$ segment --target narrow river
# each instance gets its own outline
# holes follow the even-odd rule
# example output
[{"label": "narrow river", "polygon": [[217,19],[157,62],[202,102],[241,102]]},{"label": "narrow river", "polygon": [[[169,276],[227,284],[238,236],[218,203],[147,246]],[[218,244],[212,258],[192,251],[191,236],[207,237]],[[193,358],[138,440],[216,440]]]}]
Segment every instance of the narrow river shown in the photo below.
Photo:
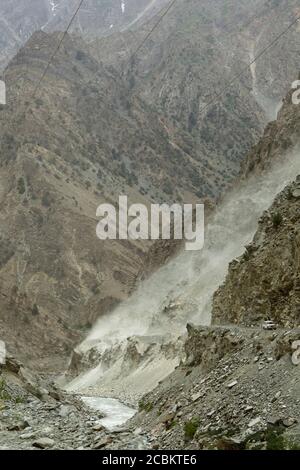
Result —
[{"label": "narrow river", "polygon": [[129,419],[133,417],[137,410],[136,410],[125,405],[118,400],[113,398],[91,397],[82,397],[83,402],[89,407],[103,413],[104,417],[99,421],[104,427],[110,431],[112,431],[118,428],[128,421]]}]

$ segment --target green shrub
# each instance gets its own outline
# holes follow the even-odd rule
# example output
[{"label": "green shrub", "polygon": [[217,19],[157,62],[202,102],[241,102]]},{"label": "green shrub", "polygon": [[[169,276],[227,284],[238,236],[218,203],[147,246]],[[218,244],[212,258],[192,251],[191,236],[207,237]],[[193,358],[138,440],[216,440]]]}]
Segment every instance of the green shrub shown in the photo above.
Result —
[{"label": "green shrub", "polygon": [[32,308],[32,315],[37,316],[39,315],[39,310],[37,304],[35,303]]},{"label": "green shrub", "polygon": [[23,397],[19,396],[15,397],[14,400],[15,404],[22,404],[26,401],[25,400]]},{"label": "green shrub", "polygon": [[147,413],[151,411],[152,411],[153,407],[153,403],[149,402],[145,402],[142,400],[140,400],[139,405],[139,411],[146,411]]},{"label": "green shrub", "polygon": [[278,228],[281,224],[283,220],[283,219],[282,215],[278,212],[272,215],[272,223],[274,228]]},{"label": "green shrub", "polygon": [[285,445],[284,438],[282,435],[282,433],[271,430],[267,430],[269,431],[266,434],[266,441],[267,445],[266,449],[269,450],[283,450],[285,449]]},{"label": "green shrub", "polygon": [[17,184],[17,188],[20,195],[24,194],[26,190],[24,178],[22,177],[21,176],[18,180]]},{"label": "green shrub", "polygon": [[0,378],[0,399],[5,401],[6,400],[10,400],[11,398],[10,394],[8,392],[6,387],[6,383],[4,379],[5,378]]},{"label": "green shrub", "polygon": [[199,426],[199,421],[197,418],[193,418],[192,420],[186,422],[184,426],[184,430],[185,440],[192,440]]}]

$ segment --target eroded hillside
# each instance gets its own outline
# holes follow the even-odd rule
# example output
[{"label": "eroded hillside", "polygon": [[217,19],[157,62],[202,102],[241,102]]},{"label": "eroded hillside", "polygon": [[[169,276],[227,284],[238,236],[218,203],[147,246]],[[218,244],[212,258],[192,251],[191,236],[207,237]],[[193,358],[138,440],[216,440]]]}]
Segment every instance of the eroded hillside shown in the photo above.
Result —
[{"label": "eroded hillside", "polygon": [[[135,285],[137,276],[142,279],[149,270],[147,255],[151,243],[138,241],[100,243],[95,235],[97,206],[102,202],[117,203],[119,194],[127,194],[130,202],[186,202],[209,198],[214,200],[223,193],[235,177],[248,150],[259,138],[267,118],[266,110],[257,97],[257,91],[267,94],[260,84],[261,64],[255,71],[248,67],[235,85],[219,100],[209,103],[218,90],[249,63],[249,49],[255,37],[271,40],[283,25],[275,20],[280,14],[285,23],[295,17],[294,2],[272,3],[260,11],[265,23],[252,13],[257,2],[242,2],[236,11],[229,0],[223,9],[215,2],[208,2],[199,9],[199,2],[180,2],[153,37],[129,64],[128,59],[152,23],[151,16],[163,2],[155,2],[141,20],[134,23],[134,34],[124,32],[87,43],[79,35],[67,35],[37,91],[33,93],[52,53],[61,39],[61,33],[35,32],[10,63],[5,72],[9,103],[0,110],[1,130],[1,185],[0,189],[1,219],[0,271],[1,279],[1,320],[9,345],[20,354],[37,356],[52,353],[63,356],[78,342],[99,316],[127,297]],[[290,41],[300,41],[297,26],[280,46],[286,61],[286,74],[276,81],[274,100],[293,80],[294,63],[298,61],[297,53],[288,54]],[[58,19],[58,9],[44,2],[35,10],[41,21],[50,13]],[[273,61],[265,71],[271,84],[275,80]],[[26,39],[39,22],[33,22],[22,39]],[[260,50],[263,43],[258,43],[251,50],[254,54]],[[13,22],[25,12],[17,8]],[[127,14],[120,9],[118,14],[128,15],[131,7],[127,3]],[[265,26],[274,20],[274,32]],[[5,15],[11,14],[6,4]]]}]

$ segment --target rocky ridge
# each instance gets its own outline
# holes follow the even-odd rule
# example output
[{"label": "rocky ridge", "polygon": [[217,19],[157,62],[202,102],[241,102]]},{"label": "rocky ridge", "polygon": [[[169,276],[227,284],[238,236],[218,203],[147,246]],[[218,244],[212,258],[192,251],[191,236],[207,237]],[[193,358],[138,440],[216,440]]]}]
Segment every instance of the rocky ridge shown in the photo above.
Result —
[{"label": "rocky ridge", "polygon": [[[65,30],[78,5],[77,0],[2,0],[0,7],[0,22],[2,30],[1,42],[2,46],[0,57],[0,70],[8,63],[10,59],[37,29],[49,32]],[[141,23],[152,17],[164,4],[166,0],[108,0],[102,1],[101,6],[97,0],[85,0],[84,7],[79,12],[71,29],[73,33],[88,39],[101,36],[111,35],[129,27],[133,23]]]},{"label": "rocky ridge", "polygon": [[232,261],[225,282],[214,295],[212,316],[214,323],[229,323],[244,324],[249,326],[259,323],[267,319],[272,320],[279,325],[292,328],[298,326],[300,322],[300,267],[299,263],[300,247],[299,241],[300,219],[300,178],[298,177],[295,183],[289,185],[278,195],[271,208],[263,214],[259,222],[259,228],[252,242],[246,248],[245,252],[240,259]]}]

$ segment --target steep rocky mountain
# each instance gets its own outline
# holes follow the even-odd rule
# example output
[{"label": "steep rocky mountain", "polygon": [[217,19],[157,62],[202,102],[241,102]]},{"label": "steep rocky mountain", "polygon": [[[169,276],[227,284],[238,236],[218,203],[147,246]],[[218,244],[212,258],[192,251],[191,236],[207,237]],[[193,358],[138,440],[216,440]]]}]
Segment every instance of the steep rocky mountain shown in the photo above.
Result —
[{"label": "steep rocky mountain", "polygon": [[299,205],[300,183],[299,178],[295,184],[287,186],[283,192],[279,194],[271,208],[265,212],[260,220],[259,228],[253,241],[247,246],[247,250],[241,258],[232,262],[229,269],[229,273],[225,282],[215,294],[213,306],[213,320],[217,323],[235,323],[249,325],[260,323],[265,319],[269,319],[284,327],[296,327],[300,323],[299,244]]},{"label": "steep rocky mountain", "polygon": [[[166,138],[164,129],[153,110],[148,108],[138,97],[129,103],[126,96],[124,85],[115,71],[105,67],[89,54],[88,46],[79,39],[68,37],[56,58],[39,94],[32,99],[32,89],[36,77],[40,76],[59,36],[38,32],[16,56],[6,71],[8,94],[8,106],[1,109],[1,296],[2,306],[1,323],[9,345],[21,355],[37,356],[37,352],[63,357],[68,350],[93,323],[98,316],[126,297],[133,288],[137,275],[143,271],[143,258],[152,243],[146,241],[101,243],[96,237],[96,209],[101,202],[117,203],[119,194],[127,194],[130,202],[171,201],[180,199],[179,189],[188,200],[195,199],[195,188],[186,164],[181,155]],[[170,175],[176,176],[178,187],[171,185]],[[181,175],[176,175],[179,162],[182,167]],[[31,345],[31,350],[24,348],[24,342]],[[57,226],[61,227],[58,237]]]},{"label": "steep rocky mountain", "polygon": [[[243,172],[248,176],[224,198],[218,209],[223,216],[216,213],[208,228],[211,240],[206,253],[189,259],[181,255],[155,273],[140,291],[124,304],[121,316],[107,315],[72,357],[70,372],[77,374],[87,367],[92,368],[72,381],[70,388],[90,395],[87,403],[100,403],[103,397],[116,395],[134,406],[138,398],[138,412],[124,427],[110,428],[99,413],[86,407],[78,398],[61,392],[50,383],[33,374],[6,352],[4,343],[0,340],[0,404],[6,411],[0,431],[0,443],[3,448],[30,449],[34,448],[141,449],[299,450],[300,443],[299,394],[300,390],[299,359],[296,349],[300,339],[298,301],[299,255],[298,230],[300,197],[299,186],[299,106],[292,104],[289,94],[277,121],[267,128],[262,139],[249,155]],[[207,290],[204,280],[210,284],[235,251],[245,252],[231,264],[225,283],[214,296],[212,308],[212,325],[203,326],[204,317],[199,310],[200,301],[207,311],[209,304],[201,299]],[[255,204],[260,207],[270,206],[263,214],[252,243],[243,248],[242,226],[251,236],[254,218],[258,222],[258,206],[249,218],[244,217]],[[131,313],[138,310],[137,299],[144,313],[139,322],[142,330],[147,320],[149,328],[146,334],[132,335],[137,323]],[[269,318],[277,321],[272,330],[262,328],[262,321]],[[125,343],[113,342],[119,332],[124,328],[123,339],[132,333]],[[183,335],[183,324],[193,318],[203,325],[187,324],[187,334]],[[274,147],[270,150],[270,132],[276,134]],[[99,344],[105,333],[111,347]],[[149,312],[154,306],[156,313],[149,321]],[[153,301],[153,306],[146,300],[145,291]],[[230,252],[228,239],[233,241],[234,249]],[[163,278],[167,278],[170,290],[166,290]],[[240,218],[244,219],[244,226],[237,225]],[[170,376],[167,369],[176,365]],[[196,316],[191,302],[196,302]],[[293,145],[285,145],[287,137]],[[164,305],[159,304],[159,298],[164,299]],[[198,272],[192,262],[198,264]]]},{"label": "steep rocky mountain", "polygon": [[[169,345],[164,367],[160,369],[160,360],[155,360],[162,352],[151,357],[151,349],[146,344],[170,344],[170,332],[178,337],[183,333],[186,322],[191,321],[209,325],[211,321],[228,324],[241,322],[243,327],[255,325],[259,330],[264,320],[275,318],[279,326],[298,326],[298,308],[297,221],[299,205],[298,190],[298,181],[283,189],[299,172],[299,108],[291,102],[290,92],[277,121],[267,128],[264,137],[250,154],[247,160],[258,160],[259,149],[264,148],[269,138],[270,127],[276,127],[278,139],[273,152],[265,160],[265,168],[259,172],[254,163],[248,173],[223,199],[209,219],[206,229],[206,243],[203,251],[192,256],[183,252],[156,272],[125,302],[108,315],[100,319],[82,344],[77,348],[74,357],[78,373],[87,368],[94,372],[81,375],[74,383],[75,387],[104,395],[112,392],[108,385],[113,381],[112,391],[128,380],[127,390],[129,397],[144,384],[145,380],[135,380],[149,368],[160,373],[169,373],[168,362],[174,359]],[[225,279],[230,261],[230,270],[227,280],[211,301],[214,293]],[[285,137],[290,138],[293,145],[289,147],[280,143]],[[264,210],[263,223],[257,232],[257,224]],[[145,347],[137,346],[145,341]],[[278,304],[271,304],[277,298]],[[126,379],[122,374],[126,369]]]},{"label": "steep rocky mountain", "polygon": [[[34,32],[40,29],[49,32],[65,30],[80,1],[78,0],[2,0],[0,7],[1,42],[0,63],[0,70],[7,64],[9,60],[29,38]],[[86,38],[99,37],[114,33],[150,18],[165,4],[167,0],[85,0],[82,8],[79,12],[70,30]]]},{"label": "steep rocky mountain", "polygon": [[[213,318],[216,323],[236,323],[250,325],[268,318],[285,327],[291,327],[299,325],[300,318],[299,271],[299,179],[292,185],[288,186],[278,195],[273,204],[260,218],[258,231],[243,256],[231,263],[226,281],[215,294],[213,305]],[[292,103],[293,90],[287,96],[283,107],[279,114],[278,119],[267,127],[263,138],[251,152],[244,163],[241,177],[246,178],[253,173],[257,174],[288,157],[292,152],[299,152],[299,126],[300,122],[299,107]]]},{"label": "steep rocky mountain", "polygon": [[[228,181],[238,174],[241,161],[255,142],[267,123],[275,118],[282,99],[290,88],[299,59],[299,29],[297,25],[276,44],[265,57],[247,67],[297,15],[297,2],[250,1],[234,2],[229,1],[219,2],[179,1],[164,19],[156,32],[132,58],[131,53],[151,28],[147,25],[95,42],[95,54],[99,54],[99,47],[105,62],[118,68],[126,78],[132,97],[140,96],[149,106],[154,107],[160,114],[170,141],[184,152],[191,162],[199,163],[198,192],[200,196],[220,194],[220,187],[226,189]],[[235,75],[240,79],[228,86]],[[280,56],[280,66],[278,71],[278,56]]]},{"label": "steep rocky mountain", "polygon": [[[257,140],[267,119],[266,111],[257,98],[257,83],[253,69],[248,69],[232,89],[226,91],[221,101],[209,105],[203,114],[201,109],[224,83],[249,63],[249,38],[260,37],[269,40],[295,15],[293,2],[284,2],[285,10],[275,2],[268,2],[268,7],[258,12],[275,25],[272,32],[252,11],[258,2],[239,2],[239,9],[232,9],[229,0],[222,6],[217,2],[205,2],[200,9],[198,2],[181,2],[166,18],[154,36],[129,64],[128,59],[139,41],[158,19],[150,17],[163,2],[140,3],[136,11],[134,2],[126,2],[127,11],[146,12],[132,27],[135,33],[119,32],[99,41],[91,38],[93,27],[87,43],[78,33],[67,36],[37,92],[33,96],[33,91],[61,37],[61,33],[35,32],[10,63],[5,72],[8,95],[8,106],[1,109],[1,305],[1,320],[10,345],[21,354],[55,353],[62,357],[101,314],[128,296],[134,287],[137,275],[143,278],[143,262],[151,244],[142,241],[100,243],[95,236],[97,206],[102,202],[117,202],[119,194],[128,194],[130,202],[185,202],[208,198],[215,199],[223,192],[238,172],[242,161],[248,150]],[[291,37],[297,45],[299,35],[296,27],[280,46],[284,52],[287,73],[279,79],[276,95],[293,81],[292,67],[298,60],[297,53],[288,53]],[[64,1],[52,10],[48,2],[40,2],[38,9],[33,1],[26,4],[38,17],[25,32],[21,42],[40,24],[63,9]],[[12,14],[11,25],[27,11],[21,2],[12,10],[5,1],[2,5],[2,18]],[[116,15],[126,15],[115,2]],[[24,341],[33,347],[24,350]],[[270,71],[270,81],[274,80],[274,71]],[[221,52],[218,43],[221,39],[223,44]],[[276,22],[277,15],[281,15],[281,22]]]},{"label": "steep rocky mountain", "polygon": [[[32,92],[62,34],[37,31],[10,63],[5,73],[8,91],[8,105],[0,108],[0,410],[6,408],[0,424],[0,445],[6,448],[72,448],[235,449],[299,449],[299,363],[294,360],[295,342],[300,340],[299,323],[299,106],[292,103],[290,91],[277,117],[245,159],[248,148],[256,142],[269,115],[275,115],[280,93],[295,79],[293,67],[299,56],[290,46],[300,41],[297,24],[277,50],[277,60],[286,60],[286,73],[275,74],[275,51],[260,65],[248,67],[229,95],[224,92],[221,101],[210,103],[213,79],[218,74],[218,88],[235,73],[240,74],[247,61],[296,15],[295,2],[240,2],[233,14],[229,8],[236,2],[204,2],[182,1],[147,47],[128,63],[128,58],[145,32],[144,25],[134,23],[135,42],[128,32],[87,43],[77,34],[68,35],[36,94]],[[100,243],[95,234],[97,206],[102,202],[116,203],[120,193],[128,194],[130,202],[172,201],[194,201],[200,196],[216,200],[229,185],[233,186],[208,219],[205,250],[193,253],[181,252],[135,289],[136,280],[169,260],[169,243],[154,246],[144,241]],[[111,433],[99,416],[95,419],[79,400],[61,393],[44,377],[36,376],[6,352],[6,347],[32,367],[58,373],[75,343],[70,368],[59,383],[67,390],[92,395],[92,399],[115,397],[140,409],[124,429]],[[226,54],[206,48],[221,35]],[[261,327],[264,320],[275,320],[272,332]],[[258,10],[249,18],[250,8]],[[204,76],[202,66],[211,70]]]},{"label": "steep rocky mountain", "polygon": [[[78,47],[69,40],[69,49],[62,50],[56,64],[61,76],[51,75],[47,82],[47,94],[36,98],[32,105],[31,118],[24,122],[23,110],[31,90],[28,79],[41,73],[44,62],[51,50],[54,39],[40,32],[13,61],[7,75],[11,95],[10,108],[1,110],[1,294],[2,304],[1,323],[7,334],[7,341],[22,354],[31,354],[38,349],[63,356],[68,343],[76,341],[86,328],[90,327],[97,316],[120,299],[125,298],[132,287],[146,248],[142,243],[113,242],[101,243],[96,237],[96,209],[101,202],[117,202],[117,194],[124,192],[135,201],[144,201],[143,197],[136,187],[129,186],[130,175],[108,136],[105,145],[95,126],[104,131],[114,124],[117,133],[126,133],[126,116],[104,113],[106,105],[101,98],[108,86],[116,87],[115,100],[119,99],[114,75],[107,72],[101,73],[101,81],[96,88],[86,86],[90,78],[96,74],[100,66],[81,50],[86,62],[80,62],[76,57]],[[99,121],[90,119],[89,115],[92,104],[96,106]],[[23,350],[24,341],[32,346],[31,352]],[[112,172],[103,161],[108,154]],[[82,85],[77,79],[80,73],[83,78]],[[28,78],[28,63],[31,68]],[[20,89],[23,95],[17,98]],[[81,114],[80,119],[77,112],[78,107]],[[50,102],[50,109],[44,106]]]}]

